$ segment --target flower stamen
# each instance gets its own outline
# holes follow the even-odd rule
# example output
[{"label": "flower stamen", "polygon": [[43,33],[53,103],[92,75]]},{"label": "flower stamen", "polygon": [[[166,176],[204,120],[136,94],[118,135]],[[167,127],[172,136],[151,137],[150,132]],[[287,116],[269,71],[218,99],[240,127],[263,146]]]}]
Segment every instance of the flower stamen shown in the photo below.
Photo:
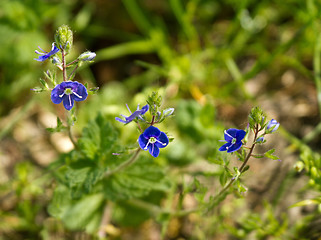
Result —
[{"label": "flower stamen", "polygon": [[82,98],[82,96],[81,96],[75,92],[72,93],[78,97],[78,98]]}]

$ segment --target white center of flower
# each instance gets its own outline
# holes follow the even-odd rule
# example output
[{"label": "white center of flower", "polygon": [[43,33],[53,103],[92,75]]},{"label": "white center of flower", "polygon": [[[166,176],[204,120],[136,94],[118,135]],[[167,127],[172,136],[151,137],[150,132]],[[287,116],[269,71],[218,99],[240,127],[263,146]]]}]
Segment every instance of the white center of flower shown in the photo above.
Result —
[{"label": "white center of flower", "polygon": [[231,142],[233,143],[231,144],[235,144],[237,140],[236,138],[233,138]]},{"label": "white center of flower", "polygon": [[70,88],[66,88],[62,94],[58,96],[61,98],[65,95],[70,96],[72,94],[73,94],[79,98],[82,98],[82,96],[81,96],[75,92]]},{"label": "white center of flower", "polygon": [[153,144],[157,142],[164,146],[166,146],[166,143],[163,143],[155,138],[156,137],[150,137],[148,141],[148,142],[144,148],[144,150],[147,150],[149,145],[149,144]]}]

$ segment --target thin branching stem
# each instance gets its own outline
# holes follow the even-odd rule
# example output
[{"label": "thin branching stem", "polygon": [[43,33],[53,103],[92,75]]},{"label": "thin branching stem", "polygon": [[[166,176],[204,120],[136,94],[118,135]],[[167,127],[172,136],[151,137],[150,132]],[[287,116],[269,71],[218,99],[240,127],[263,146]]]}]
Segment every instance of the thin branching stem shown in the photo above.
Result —
[{"label": "thin branching stem", "polygon": [[[240,173],[242,173],[247,164],[248,161],[252,155],[252,153],[255,147],[256,143],[257,136],[259,132],[257,124],[254,131],[254,137],[252,145],[243,163],[239,169],[238,169]],[[218,193],[216,197],[218,197],[220,196],[229,189],[232,184],[234,183],[237,178],[232,178],[228,184]]]},{"label": "thin branching stem", "polygon": [[141,150],[139,147],[131,158],[130,158],[126,161],[121,164],[114,169],[109,171],[105,173],[105,178],[107,178],[114,174],[123,170],[127,167],[133,164],[137,159]]},{"label": "thin branching stem", "polygon": [[66,65],[65,53],[64,49],[61,50],[62,54],[62,65],[63,77],[63,81],[67,81],[67,78]]}]

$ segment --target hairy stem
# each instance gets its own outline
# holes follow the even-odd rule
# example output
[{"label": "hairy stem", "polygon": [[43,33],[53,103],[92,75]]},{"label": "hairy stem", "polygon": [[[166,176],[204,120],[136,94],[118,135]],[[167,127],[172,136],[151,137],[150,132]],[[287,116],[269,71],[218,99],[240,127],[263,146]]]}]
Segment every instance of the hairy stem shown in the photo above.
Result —
[{"label": "hairy stem", "polygon": [[105,178],[107,178],[116,173],[121,171],[127,167],[133,164],[137,159],[137,157],[138,157],[141,150],[139,147],[131,158],[130,158],[126,161],[121,164],[114,169],[109,171],[105,173]]},{"label": "hairy stem", "polygon": [[65,53],[64,49],[61,50],[62,54],[62,65],[63,77],[63,81],[67,81],[67,77],[66,66]]}]

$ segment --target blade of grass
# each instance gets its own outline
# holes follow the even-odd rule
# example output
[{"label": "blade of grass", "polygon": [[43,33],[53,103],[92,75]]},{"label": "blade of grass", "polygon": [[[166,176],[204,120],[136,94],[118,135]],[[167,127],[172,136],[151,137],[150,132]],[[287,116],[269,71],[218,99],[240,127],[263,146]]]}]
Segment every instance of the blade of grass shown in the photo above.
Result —
[{"label": "blade of grass", "polygon": [[152,25],[146,16],[146,15],[142,9],[139,5],[137,1],[129,0],[124,0],[122,1],[129,14],[134,22],[141,32],[147,35],[149,35],[150,30],[152,29]]},{"label": "blade of grass", "polygon": [[151,41],[147,40],[140,40],[142,41],[138,41],[123,43],[110,47],[102,49],[98,51],[97,52],[97,56],[95,60],[97,63],[97,61],[106,60],[117,58],[128,55],[135,54],[143,54],[155,52],[155,48],[153,43]]}]

